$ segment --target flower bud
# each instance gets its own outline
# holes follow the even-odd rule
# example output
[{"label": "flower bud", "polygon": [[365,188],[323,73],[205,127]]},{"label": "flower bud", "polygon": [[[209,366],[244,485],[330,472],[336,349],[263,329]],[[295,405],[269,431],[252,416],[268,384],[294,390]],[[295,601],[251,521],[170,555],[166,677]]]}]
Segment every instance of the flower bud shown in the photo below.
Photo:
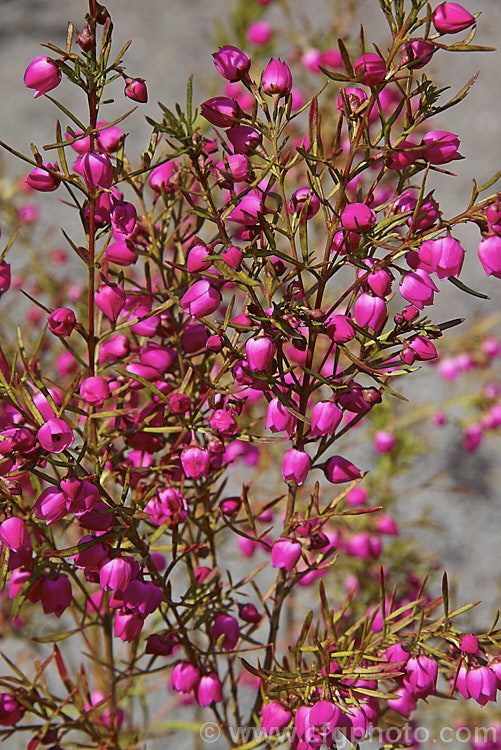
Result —
[{"label": "flower bud", "polygon": [[91,191],[97,188],[109,188],[113,180],[113,169],[111,161],[107,155],[93,152],[87,152],[81,158],[80,166],[82,175],[87,188]]},{"label": "flower bud", "polygon": [[269,373],[272,370],[274,357],[276,352],[276,346],[271,339],[265,336],[260,336],[250,339],[246,343],[246,358],[249,369],[253,371],[263,372],[264,371]]},{"label": "flower bud", "polygon": [[259,613],[255,605],[251,603],[245,604],[239,604],[239,614],[240,618],[246,622],[255,624],[259,623],[262,619],[263,615]]},{"label": "flower bud", "polygon": [[187,694],[197,685],[200,679],[200,673],[197,667],[188,662],[178,662],[173,668],[171,676],[171,688],[182,694]]},{"label": "flower bud", "polygon": [[300,188],[294,192],[288,205],[288,209],[290,213],[299,214],[308,220],[314,217],[318,212],[320,208],[320,202],[318,197],[308,188]]},{"label": "flower bud", "polygon": [[456,3],[448,2],[443,2],[432,12],[432,21],[435,28],[440,34],[458,33],[475,24],[475,17],[462,6]]},{"label": "flower bud", "polygon": [[124,201],[117,201],[114,204],[110,212],[110,217],[113,229],[113,236],[125,239],[129,237],[133,234],[136,226],[137,218],[137,212],[135,206],[131,203]]},{"label": "flower bud", "polygon": [[427,272],[419,268],[415,271],[405,274],[400,284],[400,294],[410,303],[420,310],[422,310],[424,306],[433,304],[434,298],[434,293],[439,291]]},{"label": "flower bud", "polygon": [[48,419],[43,426],[38,429],[37,436],[38,440],[42,448],[52,453],[60,453],[72,445],[74,438],[72,429],[65,420],[58,418]]},{"label": "flower bud", "polygon": [[227,136],[236,153],[245,155],[251,152],[261,143],[262,137],[260,133],[254,127],[245,125],[237,125],[230,128],[226,131]]},{"label": "flower bud", "polygon": [[3,544],[11,550],[11,551],[18,552],[24,548],[29,538],[28,530],[24,521],[20,518],[14,516],[7,519],[0,524],[0,538]]},{"label": "flower bud", "polygon": [[207,280],[203,279],[194,283],[185,293],[181,299],[181,305],[184,312],[190,314],[193,318],[199,319],[216,311],[220,305],[222,300],[221,296],[218,290],[212,286]]},{"label": "flower bud", "polygon": [[42,95],[53,89],[60,83],[62,76],[61,70],[57,65],[55,61],[45,56],[38,56],[28,66],[25,72],[24,79],[24,83],[27,87],[35,90],[34,99]]},{"label": "flower bud", "polygon": [[306,452],[295,449],[290,449],[284,454],[282,465],[282,471],[284,482],[294,482],[298,485],[302,485],[305,481],[311,467],[311,461],[310,457]]},{"label": "flower bud", "polygon": [[246,38],[249,43],[261,46],[269,43],[273,33],[270,25],[267,21],[259,20],[248,26],[246,33]]},{"label": "flower bud", "polygon": [[354,70],[357,77],[363,84],[370,86],[374,86],[380,83],[385,79],[386,73],[386,63],[379,55],[372,53],[366,53],[358,58],[355,62],[354,66]]},{"label": "flower bud", "polygon": [[43,579],[41,589],[41,594],[40,598],[44,613],[47,614],[53,613],[59,618],[72,601],[72,593],[71,584],[68,578],[63,575],[52,575]]},{"label": "flower bud", "polygon": [[376,216],[373,210],[363,203],[351,203],[345,207],[341,215],[341,223],[344,228],[348,230],[360,233],[368,231],[376,222]]},{"label": "flower bud", "polygon": [[460,142],[458,136],[447,131],[430,131],[423,136],[421,145],[423,146],[422,156],[424,160],[432,164],[444,164],[456,159],[461,158],[458,152]]},{"label": "flower bud", "polygon": [[218,641],[224,634],[224,637],[221,644],[223,649],[230,651],[234,649],[240,636],[240,629],[237,620],[232,616],[224,614],[219,614],[215,619],[211,630],[211,634],[214,641]]},{"label": "flower bud", "polygon": [[175,187],[170,182],[171,179],[175,171],[175,167],[174,163],[170,161],[166,161],[153,169],[150,173],[148,180],[150,186],[156,193],[161,193],[164,189],[167,193],[175,191]]},{"label": "flower bud", "polygon": [[187,477],[195,480],[202,477],[206,477],[209,469],[210,461],[210,456],[209,452],[197,446],[192,445],[182,451],[180,459],[184,472]]},{"label": "flower bud", "polygon": [[66,505],[67,497],[63,491],[56,487],[49,487],[41,493],[36,502],[34,508],[36,519],[45,520],[48,526],[55,523],[65,516],[67,512],[67,507]]},{"label": "flower bud", "polygon": [[201,677],[196,690],[196,695],[197,703],[202,707],[209,706],[212,702],[216,703],[222,701],[222,685],[217,673],[211,673]]},{"label": "flower bud", "polygon": [[101,589],[105,591],[125,591],[131,580],[133,573],[133,567],[130,558],[118,557],[114,557],[106,562],[102,565],[99,572],[100,584]]},{"label": "flower bud", "polygon": [[240,265],[242,261],[243,257],[243,253],[241,249],[235,246],[231,245],[223,251],[222,256],[227,265],[236,270]]},{"label": "flower bud", "polygon": [[127,78],[125,80],[124,94],[130,99],[139,103],[146,103],[148,99],[147,89],[145,80],[141,78]]},{"label": "flower bud", "polygon": [[201,114],[212,124],[218,127],[224,128],[228,128],[236,124],[239,120],[242,114],[242,110],[238,104],[233,98],[218,96],[204,101],[201,105]]},{"label": "flower bud", "polygon": [[22,719],[26,710],[23,705],[19,703],[15,695],[8,693],[2,693],[0,696],[0,725],[5,726],[12,726]]},{"label": "flower bud", "polygon": [[96,304],[106,317],[113,321],[116,321],[125,304],[126,298],[125,292],[123,288],[116,284],[106,283],[101,285],[99,289],[95,293],[95,300]]},{"label": "flower bud", "polygon": [[60,183],[60,178],[50,174],[47,169],[58,171],[59,167],[56,163],[44,162],[41,167],[36,167],[27,177],[25,181],[28,186],[33,189],[42,192],[51,192],[57,189]]},{"label": "flower bud", "polygon": [[387,318],[387,309],[385,301],[380,297],[376,297],[365,292],[360,294],[355,303],[354,310],[354,315],[356,323],[362,328],[367,327],[372,328],[377,334],[383,327]]},{"label": "flower bud", "polygon": [[346,98],[349,110],[347,114],[354,114],[368,98],[367,93],[362,89],[355,87],[349,87],[343,90],[343,94],[338,95],[336,106],[338,112],[345,112],[345,100]]},{"label": "flower bud", "polygon": [[119,239],[108,246],[105,251],[105,256],[107,260],[121,266],[128,266],[133,264],[137,261],[138,255],[132,242],[125,238],[123,239]]},{"label": "flower bud", "polygon": [[55,335],[62,338],[71,334],[76,324],[76,320],[74,312],[68,308],[57,308],[49,315],[48,322],[49,330]]},{"label": "flower bud", "polygon": [[301,545],[299,542],[291,540],[287,538],[279,538],[273,545],[271,555],[272,566],[275,568],[282,568],[289,572],[295,567],[301,556]]},{"label": "flower bud", "polygon": [[213,53],[212,57],[217,71],[227,80],[231,82],[242,80],[246,77],[251,64],[250,58],[238,48],[231,45],[226,45],[219,48],[218,52]]},{"label": "flower bud", "polygon": [[432,42],[422,39],[418,39],[403,43],[400,53],[402,64],[411,69],[419,69],[428,64],[437,48]]},{"label": "flower bud", "polygon": [[383,430],[378,430],[374,438],[374,444],[375,448],[378,453],[382,454],[390,452],[395,447],[396,443],[396,439],[393,434]]},{"label": "flower bud", "polygon": [[294,431],[296,423],[296,419],[277,398],[273,398],[268,404],[266,420],[266,429],[270,429],[273,433],[284,431],[290,436]]},{"label": "flower bud", "polygon": [[288,96],[292,89],[292,75],[289,66],[284,62],[279,59],[272,58],[263,72],[262,81],[262,87],[267,94],[277,95],[280,97]]},{"label": "flower bud", "polygon": [[115,613],[114,622],[114,635],[125,642],[132,642],[137,638],[141,631],[144,624],[143,618],[137,614],[120,611]]},{"label": "flower bud", "polygon": [[189,273],[196,273],[208,269],[212,264],[212,260],[205,260],[211,253],[210,249],[205,245],[201,244],[195,244],[189,251],[187,258],[186,267]]},{"label": "flower bud", "polygon": [[283,708],[283,706],[277,701],[272,701],[261,708],[261,727],[266,733],[271,735],[281,731],[288,725],[292,717],[292,712]]},{"label": "flower bud", "polygon": [[474,655],[478,653],[480,647],[478,638],[474,635],[470,634],[467,634],[462,637],[460,645],[460,650],[464,653]]},{"label": "flower bud", "polygon": [[0,263],[0,295],[4,293],[9,290],[11,283],[11,268],[10,264],[3,260]]},{"label": "flower bud", "polygon": [[313,407],[311,419],[311,426],[312,434],[316,436],[323,435],[333,435],[340,423],[343,416],[343,412],[336,404],[331,401],[324,401],[318,403]]},{"label": "flower bud", "polygon": [[326,478],[333,483],[342,483],[352,481],[361,477],[361,472],[355,465],[348,460],[340,456],[333,456],[325,463],[324,471]]},{"label": "flower bud", "polygon": [[326,331],[328,336],[337,344],[344,344],[351,340],[355,337],[355,330],[349,318],[344,315],[337,314],[329,317],[326,322]]},{"label": "flower bud", "polygon": [[88,403],[98,407],[101,407],[106,400],[110,397],[110,393],[108,383],[103,377],[97,376],[93,376],[84,379],[80,386],[80,396]]},{"label": "flower bud", "polygon": [[497,278],[501,278],[501,237],[495,235],[482,240],[478,246],[478,256],[486,274],[488,275],[492,275]]}]

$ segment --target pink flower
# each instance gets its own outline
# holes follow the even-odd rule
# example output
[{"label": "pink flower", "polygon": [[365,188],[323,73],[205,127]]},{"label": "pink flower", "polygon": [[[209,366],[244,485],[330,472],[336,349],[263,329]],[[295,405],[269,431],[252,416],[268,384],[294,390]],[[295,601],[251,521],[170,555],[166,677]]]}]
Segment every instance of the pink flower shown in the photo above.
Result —
[{"label": "pink flower", "polygon": [[294,482],[299,485],[302,485],[305,481],[311,467],[311,460],[309,456],[306,452],[294,449],[290,449],[284,454],[282,465],[282,473],[285,482]]},{"label": "pink flower", "polygon": [[355,321],[361,327],[367,327],[372,328],[376,333],[382,330],[387,318],[387,310],[385,301],[380,297],[374,296],[364,292],[360,294],[355,303],[354,312]]},{"label": "pink flower", "polygon": [[65,420],[58,418],[53,418],[48,420],[43,426],[38,429],[37,436],[38,440],[42,448],[52,453],[61,453],[73,444],[74,437],[72,429]]},{"label": "pink flower", "polygon": [[107,155],[93,152],[87,152],[81,158],[80,166],[83,178],[86,185],[89,190],[93,190],[99,187],[104,188],[109,188],[113,180],[113,169],[111,161]]},{"label": "pink flower", "polygon": [[242,110],[236,101],[233,98],[217,96],[205,101],[201,105],[201,114],[212,124],[218,127],[228,128],[236,124],[242,115]]},{"label": "pink flower", "polygon": [[50,192],[56,190],[60,183],[60,178],[54,175],[51,175],[47,170],[49,169],[57,172],[59,168],[58,164],[45,161],[41,167],[36,167],[27,177],[25,181],[28,186],[35,190],[42,192]]},{"label": "pink flower", "polygon": [[222,636],[224,636],[221,644],[223,649],[230,651],[234,649],[238,641],[240,634],[240,629],[237,620],[232,616],[224,614],[219,614],[215,619],[211,630],[211,634],[214,641],[219,641]]},{"label": "pink flower", "polygon": [[486,274],[488,275],[492,275],[497,278],[501,278],[501,237],[497,236],[491,236],[481,241],[478,247],[478,256]]},{"label": "pink flower", "polygon": [[34,98],[38,97],[53,89],[60,83],[62,76],[61,70],[57,65],[55,61],[45,56],[38,56],[28,66],[25,72],[24,79],[25,85],[29,88],[35,89]]},{"label": "pink flower", "polygon": [[210,461],[210,456],[209,452],[197,446],[192,445],[182,451],[180,460],[184,471],[187,477],[195,480],[206,476],[209,469]]},{"label": "pink flower", "polygon": [[267,21],[259,20],[250,24],[247,29],[246,36],[247,41],[253,44],[261,46],[267,44],[271,39],[273,31],[270,25]]},{"label": "pink flower", "polygon": [[201,279],[193,284],[185,293],[181,299],[181,305],[184,312],[191,314],[194,318],[199,319],[216,311],[221,303],[222,299],[219,291],[215,288],[206,279]]},{"label": "pink flower", "polygon": [[200,679],[200,673],[197,667],[188,662],[178,662],[173,668],[171,676],[171,688],[182,694],[186,694],[196,687]]},{"label": "pink flower", "polygon": [[260,726],[266,733],[271,735],[284,729],[289,723],[292,717],[292,712],[286,709],[277,701],[272,701],[261,708],[261,721]]},{"label": "pink flower", "polygon": [[76,324],[76,320],[74,312],[68,308],[57,308],[49,315],[48,322],[49,330],[55,335],[61,338],[63,338],[71,334]]},{"label": "pink flower", "polygon": [[432,12],[432,21],[435,28],[440,34],[456,33],[464,30],[474,24],[475,20],[474,16],[470,13],[462,6],[456,3],[448,2],[443,2]]},{"label": "pink flower", "polygon": [[363,84],[370,86],[374,86],[380,83],[385,79],[386,73],[386,63],[379,55],[372,53],[366,53],[358,58],[355,62],[354,66],[354,70],[357,77]]},{"label": "pink flower", "polygon": [[103,564],[100,569],[99,573],[100,587],[105,591],[125,591],[131,580],[133,573],[133,567],[129,558],[121,557],[114,557]]},{"label": "pink flower", "polygon": [[458,152],[458,148],[460,143],[458,136],[448,131],[430,131],[423,136],[422,143],[423,148],[422,155],[425,161],[434,164],[444,164],[456,159],[461,158]]},{"label": "pink flower", "polygon": [[0,524],[0,538],[3,544],[12,551],[17,552],[23,549],[29,539],[28,530],[24,521],[20,518],[14,516],[7,519]]},{"label": "pink flower", "polygon": [[196,695],[198,704],[203,707],[209,706],[212,702],[216,703],[222,701],[222,685],[217,673],[211,673],[206,675],[201,676],[196,691]]},{"label": "pink flower", "polygon": [[125,83],[124,94],[130,99],[139,103],[146,103],[148,99],[147,88],[144,79],[140,78],[131,78],[125,77]]},{"label": "pink flower", "polygon": [[277,95],[280,97],[288,96],[292,89],[292,75],[289,66],[284,62],[279,59],[272,58],[263,72],[262,81],[263,90],[269,94]]},{"label": "pink flower", "polygon": [[12,726],[23,718],[25,711],[24,707],[13,694],[3,693],[0,696],[0,725],[5,726]]},{"label": "pink flower", "polygon": [[283,568],[289,573],[295,566],[301,556],[301,545],[299,542],[291,540],[287,538],[280,538],[273,544],[271,555],[272,566],[275,568]]},{"label": "pink flower", "polygon": [[316,403],[312,410],[311,423],[311,428],[312,434],[316,436],[323,435],[333,435],[340,423],[343,416],[343,412],[336,404],[331,401],[323,401]]},{"label": "pink flower", "polygon": [[351,203],[345,207],[341,215],[341,223],[344,228],[351,231],[362,233],[368,231],[376,222],[376,216],[374,212],[370,207],[363,203]]},{"label": "pink flower", "polygon": [[324,471],[327,479],[333,483],[342,483],[355,480],[361,476],[360,470],[352,463],[347,459],[340,456],[333,456],[326,462]]},{"label": "pink flower", "polygon": [[55,575],[51,575],[43,579],[41,590],[41,603],[45,614],[53,613],[59,618],[66,608],[71,604],[72,598],[72,593],[71,584],[68,578],[63,575]]},{"label": "pink flower", "polygon": [[251,64],[250,58],[238,48],[231,45],[226,45],[219,48],[218,52],[212,54],[215,67],[220,74],[227,80],[231,82],[241,80],[246,77]]},{"label": "pink flower", "polygon": [[260,372],[266,371],[270,373],[276,351],[276,346],[271,339],[265,336],[260,336],[250,339],[246,343],[246,357],[248,366],[250,370]]}]

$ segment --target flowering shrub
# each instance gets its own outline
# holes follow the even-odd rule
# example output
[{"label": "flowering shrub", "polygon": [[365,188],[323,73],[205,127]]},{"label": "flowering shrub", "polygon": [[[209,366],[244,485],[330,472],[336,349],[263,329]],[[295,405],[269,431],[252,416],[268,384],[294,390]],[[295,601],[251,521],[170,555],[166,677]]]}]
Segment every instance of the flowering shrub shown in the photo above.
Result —
[{"label": "flowering shrub", "polygon": [[[107,99],[121,78],[126,98],[143,105],[149,97],[144,79],[127,75],[123,51],[112,53],[112,21],[106,8],[91,0],[82,31],[69,27],[67,50],[46,44],[52,56],[38,56],[28,66],[24,80],[36,97],[48,95],[64,116],[46,162],[38,149],[17,156],[29,164],[28,189],[64,195],[81,219],[81,236],[64,235],[75,265],[74,277],[26,293],[37,307],[32,327],[6,343],[0,360],[1,578],[12,627],[22,630],[43,611],[49,632],[35,639],[53,647],[32,674],[25,674],[6,654],[0,708],[4,733],[28,731],[30,746],[136,748],[177,724],[137,719],[136,696],[154,675],[168,680],[180,714],[185,703],[205,709],[231,746],[270,747],[289,742],[297,750],[335,745],[337,731],[354,743],[404,722],[429,696],[471,698],[482,706],[495,701],[501,678],[498,631],[463,633],[455,619],[474,605],[451,609],[445,575],[441,597],[433,596],[425,581],[426,562],[417,553],[387,541],[400,535],[389,508],[369,504],[382,472],[364,480],[367,468],[345,450],[356,427],[367,423],[384,471],[395,470],[401,442],[385,417],[401,380],[437,357],[442,334],[461,321],[432,320],[434,298],[445,282],[474,294],[461,278],[465,250],[453,234],[458,225],[471,222],[480,228],[478,255],[487,275],[501,276],[501,214],[497,195],[484,196],[496,180],[475,188],[463,212],[446,220],[426,181],[431,172],[447,177],[460,154],[460,136],[426,123],[467,96],[468,86],[446,103],[424,70],[433,56],[484,48],[471,44],[477,18],[456,3],[380,2],[392,36],[387,49],[373,51],[362,34],[358,54],[339,41],[339,49],[300,59],[326,83],[315,95],[294,93],[294,76],[287,61],[274,57],[260,70],[241,48],[227,43],[212,55],[222,90],[194,108],[190,82],[185,110],[162,107],[138,168],[131,166],[121,125],[130,112],[111,122],[103,119]],[[55,98],[62,79],[81,88],[89,107],[85,123]],[[251,45],[269,45],[274,33],[259,13],[245,31]],[[484,337],[470,361],[481,369],[499,353],[495,341]],[[490,388],[487,415],[479,432],[499,425],[499,390]],[[13,295],[7,254],[17,237],[16,229],[1,259],[1,291]],[[263,729],[251,742],[232,733],[236,726]],[[460,364],[442,357],[438,368],[448,378]],[[266,483],[247,479],[258,466]],[[399,747],[400,738],[387,735],[385,744]],[[59,675],[57,689],[44,675]]]}]

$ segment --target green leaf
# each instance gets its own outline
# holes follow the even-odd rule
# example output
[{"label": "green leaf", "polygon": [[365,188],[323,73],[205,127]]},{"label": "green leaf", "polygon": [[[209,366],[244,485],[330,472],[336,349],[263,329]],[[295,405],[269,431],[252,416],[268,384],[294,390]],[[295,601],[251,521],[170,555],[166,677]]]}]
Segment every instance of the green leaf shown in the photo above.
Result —
[{"label": "green leaf", "polygon": [[455,286],[462,291],[470,295],[481,299],[488,300],[490,299],[490,297],[480,292],[476,291],[469,287],[463,282],[459,279],[454,277],[449,277],[449,281]]}]

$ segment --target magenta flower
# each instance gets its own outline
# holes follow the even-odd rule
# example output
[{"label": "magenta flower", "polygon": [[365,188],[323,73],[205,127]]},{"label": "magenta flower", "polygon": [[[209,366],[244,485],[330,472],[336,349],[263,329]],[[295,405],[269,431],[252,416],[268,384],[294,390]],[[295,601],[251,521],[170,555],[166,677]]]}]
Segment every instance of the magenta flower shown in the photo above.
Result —
[{"label": "magenta flower", "polygon": [[261,720],[260,727],[270,735],[281,731],[288,725],[292,717],[292,712],[282,706],[282,704],[277,701],[272,701],[261,708]]},{"label": "magenta flower", "polygon": [[474,24],[475,20],[474,16],[470,13],[462,6],[456,3],[448,2],[443,2],[432,12],[432,21],[435,28],[440,34],[457,33],[464,30]]},{"label": "magenta flower", "polygon": [[41,587],[41,603],[45,614],[54,613],[58,618],[71,603],[72,599],[72,593],[71,584],[68,578],[63,575],[51,575],[43,579]]},{"label": "magenta flower", "polygon": [[288,96],[291,92],[292,88],[292,75],[289,66],[284,62],[279,59],[272,58],[263,72],[262,81],[262,87],[267,94],[277,95],[280,97]]},{"label": "magenta flower", "polygon": [[271,560],[273,568],[282,568],[289,572],[295,567],[301,556],[301,545],[299,542],[285,538],[279,538],[273,545],[271,553]]},{"label": "magenta flower", "polygon": [[288,205],[288,209],[290,213],[299,214],[308,220],[314,217],[318,212],[320,208],[320,202],[318,197],[308,188],[299,188],[294,192]]},{"label": "magenta flower", "polygon": [[348,109],[347,115],[356,113],[368,98],[367,94],[364,90],[357,87],[348,87],[339,94],[337,98],[336,107],[338,112],[344,112],[346,106],[345,102],[347,103]]},{"label": "magenta flower", "polygon": [[209,452],[197,446],[192,445],[182,451],[180,459],[183,469],[187,477],[195,480],[207,476],[210,464],[210,456]]},{"label": "magenta flower", "polygon": [[276,397],[268,403],[266,422],[266,428],[271,430],[273,433],[284,431],[291,435],[295,429],[296,419]]},{"label": "magenta flower", "polygon": [[3,544],[12,551],[17,552],[24,548],[29,539],[28,529],[24,521],[20,518],[14,516],[7,519],[0,524],[0,538]]},{"label": "magenta flower", "polygon": [[144,78],[133,78],[125,77],[125,85],[124,92],[125,96],[139,103],[146,103],[148,99],[147,88]]},{"label": "magenta flower", "polygon": [[60,178],[50,174],[47,170],[58,171],[59,167],[58,164],[45,161],[41,167],[37,167],[26,177],[25,181],[28,186],[33,189],[42,192],[51,192],[57,189],[60,183]]},{"label": "magenta flower", "polygon": [[435,692],[438,672],[438,664],[430,657],[422,655],[417,657],[410,657],[406,666],[406,675],[404,678],[404,685],[411,694],[417,698],[424,698]]},{"label": "magenta flower", "polygon": [[148,180],[149,185],[155,192],[160,193],[164,190],[168,193],[175,191],[175,186],[170,182],[176,170],[175,164],[171,161],[167,161],[151,170]]},{"label": "magenta flower", "polygon": [[422,39],[418,39],[403,43],[400,53],[402,64],[412,69],[419,69],[423,67],[431,61],[433,55],[437,49],[433,42]]},{"label": "magenta flower", "polygon": [[39,56],[32,60],[25,72],[24,79],[24,83],[27,87],[35,90],[34,99],[55,88],[61,81],[62,75],[61,71],[54,60],[45,56]]},{"label": "magenta flower", "polygon": [[38,430],[37,435],[38,440],[42,448],[52,453],[61,453],[73,444],[74,438],[73,431],[66,421],[60,418],[51,418]]},{"label": "magenta flower", "polygon": [[228,128],[236,124],[242,115],[242,111],[239,105],[233,98],[218,96],[207,100],[202,103],[200,108],[202,116],[215,126],[223,128]]},{"label": "magenta flower", "polygon": [[136,614],[119,611],[115,613],[114,622],[114,635],[125,642],[131,642],[138,637],[144,624],[143,618]]},{"label": "magenta flower", "polygon": [[110,397],[110,393],[108,383],[103,377],[97,376],[93,376],[84,379],[80,386],[80,396],[88,403],[98,407],[102,406],[105,401]]},{"label": "magenta flower", "polygon": [[66,502],[67,498],[64,492],[56,487],[49,487],[40,494],[34,506],[35,513],[35,517],[41,520],[45,520],[48,526],[55,523],[65,516],[67,512]]},{"label": "magenta flower", "polygon": [[376,215],[370,207],[363,203],[351,203],[345,207],[341,215],[341,223],[344,228],[351,231],[362,233],[368,231],[376,222]]},{"label": "magenta flower", "polygon": [[311,461],[310,457],[306,452],[295,449],[290,449],[284,455],[282,463],[282,473],[285,482],[294,482],[299,485],[302,485],[305,481],[311,467]]},{"label": "magenta flower", "polygon": [[71,309],[62,307],[64,308],[58,308],[51,312],[48,319],[48,326],[50,331],[55,335],[61,338],[63,338],[71,334],[76,324],[76,320],[74,312]]},{"label": "magenta flower", "polygon": [[460,650],[464,653],[468,654],[473,655],[477,654],[480,648],[479,643],[477,636],[471,634],[467,634],[462,636],[460,644]]},{"label": "magenta flower", "polygon": [[113,167],[108,155],[92,152],[86,152],[81,158],[80,167],[83,178],[87,188],[91,191],[97,188],[109,188],[113,180]]},{"label": "magenta flower", "polygon": [[262,137],[260,133],[254,127],[245,125],[235,125],[226,131],[227,136],[236,153],[243,154],[247,154],[251,152],[261,143]]},{"label": "magenta flower", "polygon": [[444,164],[456,159],[461,158],[458,152],[460,142],[458,136],[453,133],[446,131],[430,131],[423,136],[422,141],[422,145],[423,149],[422,154],[424,160],[432,164]]},{"label": "magenta flower", "polygon": [[94,294],[96,304],[106,317],[113,321],[116,321],[126,302],[126,296],[123,287],[119,285],[111,283],[103,283]]},{"label": "magenta flower", "polygon": [[488,275],[492,275],[497,278],[501,278],[501,237],[497,236],[491,236],[481,241],[478,247],[478,256],[486,274]]},{"label": "magenta flower", "polygon": [[422,311],[424,306],[433,304],[434,298],[434,293],[439,291],[427,272],[419,268],[414,271],[408,273],[404,275],[400,284],[400,294],[409,302]]},{"label": "magenta flower", "polygon": [[374,296],[364,292],[356,300],[354,308],[354,315],[356,323],[362,328],[367,327],[372,328],[376,333],[382,330],[387,318],[387,309],[385,301],[380,297]]},{"label": "magenta flower", "polygon": [[134,264],[137,260],[138,256],[135,245],[130,241],[132,240],[126,238],[124,239],[118,239],[106,247],[105,256],[108,261],[115,263],[121,266],[128,266]]},{"label": "magenta flower", "polygon": [[171,688],[182,694],[186,694],[196,687],[196,686],[200,680],[200,673],[197,667],[188,662],[178,662],[173,668],[171,676]]},{"label": "magenta flower", "polygon": [[196,691],[196,696],[198,704],[203,707],[209,706],[212,702],[216,703],[222,701],[222,684],[217,674],[213,672],[209,674],[201,676]]},{"label": "magenta flower", "polygon": [[386,63],[380,56],[374,53],[366,53],[361,56],[355,61],[354,70],[357,77],[364,85],[374,86],[380,83],[385,79],[386,73]]},{"label": "magenta flower", "polygon": [[333,483],[341,483],[348,482],[361,477],[361,472],[356,466],[347,459],[340,456],[333,456],[326,462],[324,470],[326,478]]},{"label": "magenta flower", "polygon": [[264,371],[271,372],[274,358],[276,351],[276,346],[271,339],[265,336],[260,336],[250,339],[246,343],[246,353],[247,363],[250,370],[260,372]]},{"label": "magenta flower", "polygon": [[114,557],[103,564],[100,569],[99,573],[100,587],[105,591],[125,591],[131,580],[133,573],[133,567],[129,558],[121,557]]},{"label": "magenta flower", "polygon": [[111,224],[112,224],[114,237],[124,238],[125,239],[134,233],[137,220],[137,212],[135,206],[131,203],[123,201],[120,201],[115,203],[110,213]]},{"label": "magenta flower", "polygon": [[24,707],[13,694],[3,693],[0,696],[0,725],[5,726],[12,726],[23,718],[25,711]]},{"label": "magenta flower", "polygon": [[376,451],[381,454],[388,453],[394,448],[396,444],[396,440],[395,436],[391,433],[387,431],[383,430],[378,430],[375,435],[374,439],[374,443]]},{"label": "magenta flower", "polygon": [[419,251],[419,259],[429,266],[437,275],[440,279],[459,276],[462,268],[465,252],[459,242],[450,236],[447,236],[443,238],[424,242]]},{"label": "magenta flower", "polygon": [[271,39],[273,33],[270,25],[267,21],[259,20],[248,26],[246,33],[246,38],[248,42],[259,46],[267,44]]},{"label": "magenta flower", "polygon": [[246,77],[251,64],[250,58],[238,48],[231,45],[226,45],[219,48],[218,52],[212,54],[215,67],[220,74],[227,80],[232,82],[241,80]]},{"label": "magenta flower", "polygon": [[222,648],[230,651],[234,649],[238,641],[240,634],[240,629],[237,620],[232,616],[225,614],[218,614],[212,626],[211,633],[213,640],[217,641],[224,635],[222,642]]},{"label": "magenta flower", "polygon": [[317,436],[322,435],[333,435],[340,423],[343,416],[343,411],[336,404],[331,401],[324,401],[316,403],[312,410],[311,423],[312,434]]},{"label": "magenta flower", "polygon": [[184,312],[190,314],[193,318],[199,319],[216,311],[220,305],[222,300],[221,296],[218,290],[214,287],[206,279],[201,279],[193,284],[185,293],[181,299],[181,306]]}]

